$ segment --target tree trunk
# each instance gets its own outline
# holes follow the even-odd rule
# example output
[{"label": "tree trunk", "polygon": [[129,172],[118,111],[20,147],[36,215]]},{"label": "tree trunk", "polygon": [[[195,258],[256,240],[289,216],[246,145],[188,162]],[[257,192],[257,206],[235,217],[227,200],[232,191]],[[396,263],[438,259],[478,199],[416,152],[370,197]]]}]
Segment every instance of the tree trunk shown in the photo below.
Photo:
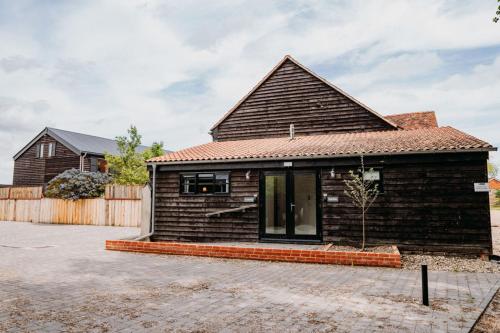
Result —
[{"label": "tree trunk", "polygon": [[364,251],[365,247],[365,211],[363,206],[362,217],[362,246],[361,251]]}]

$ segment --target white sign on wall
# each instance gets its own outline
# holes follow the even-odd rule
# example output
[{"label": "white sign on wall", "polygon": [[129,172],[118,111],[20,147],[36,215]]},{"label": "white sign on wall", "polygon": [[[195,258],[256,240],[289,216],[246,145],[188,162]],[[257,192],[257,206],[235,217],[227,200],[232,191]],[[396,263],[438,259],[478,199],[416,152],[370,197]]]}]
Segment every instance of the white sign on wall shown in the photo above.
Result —
[{"label": "white sign on wall", "polygon": [[327,196],[327,202],[330,203],[338,203],[339,201],[339,197],[337,196]]},{"label": "white sign on wall", "polygon": [[488,183],[474,183],[474,191],[477,192],[489,192],[489,187]]},{"label": "white sign on wall", "polygon": [[364,180],[369,181],[379,181],[380,179],[380,171],[378,170],[368,170],[364,172]]}]

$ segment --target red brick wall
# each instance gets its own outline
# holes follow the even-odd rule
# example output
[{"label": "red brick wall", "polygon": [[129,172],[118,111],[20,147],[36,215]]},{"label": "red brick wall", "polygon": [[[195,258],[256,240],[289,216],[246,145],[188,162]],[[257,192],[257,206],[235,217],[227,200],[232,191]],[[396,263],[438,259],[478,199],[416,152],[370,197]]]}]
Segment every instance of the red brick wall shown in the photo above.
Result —
[{"label": "red brick wall", "polygon": [[341,264],[346,265],[390,267],[401,268],[401,259],[399,253],[396,248],[394,253],[347,252],[342,252],[318,250],[285,249],[269,248],[258,248],[229,246],[207,245],[187,243],[161,242],[149,242],[118,240],[106,240],[106,250],[165,254],[199,256],[242,259],[293,262],[304,263],[327,264]]}]

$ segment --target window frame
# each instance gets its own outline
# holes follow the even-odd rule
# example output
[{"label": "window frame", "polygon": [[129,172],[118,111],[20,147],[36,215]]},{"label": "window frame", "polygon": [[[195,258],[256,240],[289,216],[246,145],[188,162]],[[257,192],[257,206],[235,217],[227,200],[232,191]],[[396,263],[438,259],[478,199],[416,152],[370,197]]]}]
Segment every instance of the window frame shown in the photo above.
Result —
[{"label": "window frame", "polygon": [[35,147],[35,158],[38,159],[40,158],[40,144],[36,144]]},{"label": "window frame", "polygon": [[[231,172],[227,171],[210,171],[202,172],[204,171],[198,172],[181,172],[179,175],[179,194],[182,196],[230,196],[231,192]],[[212,180],[212,184],[214,189],[214,192],[204,193],[198,191],[199,179],[199,174],[213,174]],[[227,183],[226,181],[227,188],[227,192],[215,192],[215,189],[217,185],[217,178],[216,180],[217,175],[223,175],[227,176]],[[184,180],[183,182],[185,176],[194,176],[194,192],[184,192]]]},{"label": "window frame", "polygon": [[89,161],[90,166],[89,168],[90,172],[97,172],[99,171],[99,167],[98,158],[96,157],[90,157]]},{"label": "window frame", "polygon": [[38,155],[40,159],[43,159],[45,157],[44,154],[44,148],[45,144],[44,143],[40,143],[42,144],[39,144],[39,151]]},{"label": "window frame", "polygon": [[56,143],[54,142],[50,142],[49,144],[48,142],[48,147],[47,158],[50,158],[55,157],[56,153]]}]

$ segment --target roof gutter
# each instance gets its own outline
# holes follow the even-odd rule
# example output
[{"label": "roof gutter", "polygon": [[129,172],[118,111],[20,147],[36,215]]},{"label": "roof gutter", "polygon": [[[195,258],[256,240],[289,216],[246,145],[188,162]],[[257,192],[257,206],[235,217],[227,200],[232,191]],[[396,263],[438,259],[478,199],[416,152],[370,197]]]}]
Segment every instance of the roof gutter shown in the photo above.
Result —
[{"label": "roof gutter", "polygon": [[85,168],[85,159],[87,155],[87,152],[86,152],[80,155],[80,171],[82,171],[83,172]]},{"label": "roof gutter", "polygon": [[345,158],[362,156],[384,156],[401,155],[424,154],[454,153],[481,152],[497,151],[497,147],[492,147],[490,148],[478,148],[470,149],[448,150],[411,151],[399,152],[362,153],[361,153],[330,155],[320,155],[298,156],[283,156],[260,158],[250,158],[228,159],[214,159],[182,161],[174,161],[168,162],[160,161],[158,162],[150,161],[146,164],[152,166],[161,165],[184,165],[195,164],[218,163],[233,163],[253,161],[254,162],[266,161],[293,160],[326,159]]}]

